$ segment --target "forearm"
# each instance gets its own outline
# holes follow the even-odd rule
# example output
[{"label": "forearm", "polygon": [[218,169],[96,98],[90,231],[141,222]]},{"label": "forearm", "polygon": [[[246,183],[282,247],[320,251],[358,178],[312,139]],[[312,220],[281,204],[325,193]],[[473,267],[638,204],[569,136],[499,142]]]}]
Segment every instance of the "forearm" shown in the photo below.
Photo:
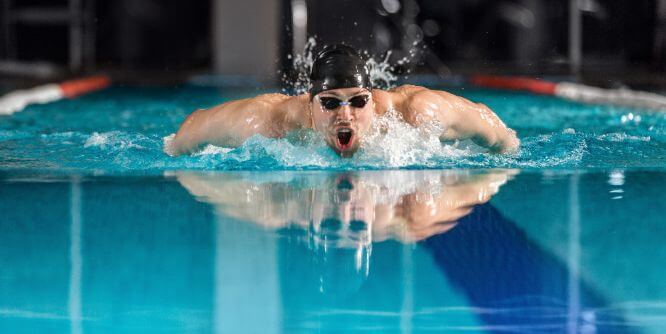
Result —
[{"label": "forearm", "polygon": [[211,110],[200,109],[187,116],[186,118],[180,126],[171,143],[170,152],[176,155],[194,152],[204,141],[208,133],[208,124],[206,120],[210,117]]},{"label": "forearm", "polygon": [[224,147],[235,147],[240,145],[250,134],[243,130],[238,122],[237,111],[223,106],[219,106],[212,109],[206,110],[198,110],[187,117],[178,130],[172,142],[171,152],[177,155],[191,153],[196,151],[206,144],[212,144]]},{"label": "forearm", "polygon": [[488,147],[492,152],[501,153],[507,153],[514,152],[518,149],[520,144],[520,140],[518,139],[514,130],[505,127],[497,131],[496,139],[494,143]]},{"label": "forearm", "polygon": [[207,110],[198,110],[188,116],[181,125],[172,142],[172,151],[175,155],[194,152],[203,145],[210,144],[226,147],[236,147],[240,145],[248,138],[255,134],[259,134],[269,137],[276,137],[279,124],[272,124],[276,115],[275,106],[275,101],[278,97],[271,95],[263,95],[254,98],[229,102]]},{"label": "forearm", "polygon": [[452,121],[448,130],[454,132],[457,137],[461,139],[471,138],[478,145],[488,148],[491,152],[500,153],[505,153],[517,150],[520,143],[516,135],[515,131],[507,127],[503,121],[489,108],[482,104],[472,102],[460,97],[456,97],[453,101],[453,110],[445,113],[445,117]]},{"label": "forearm", "polygon": [[476,104],[476,108],[469,117],[476,128],[475,131],[476,134],[474,140],[478,143],[496,153],[506,153],[515,151],[518,149],[520,142],[516,135],[515,131],[507,127],[493,111],[483,104]]}]

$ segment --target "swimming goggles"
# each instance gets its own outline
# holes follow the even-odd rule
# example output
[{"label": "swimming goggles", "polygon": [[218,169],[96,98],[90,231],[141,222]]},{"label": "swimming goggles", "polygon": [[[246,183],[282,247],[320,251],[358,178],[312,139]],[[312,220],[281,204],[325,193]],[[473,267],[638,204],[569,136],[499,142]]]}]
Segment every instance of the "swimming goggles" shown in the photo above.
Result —
[{"label": "swimming goggles", "polygon": [[370,96],[366,94],[362,95],[358,95],[353,97],[346,101],[333,97],[319,97],[320,104],[322,105],[324,109],[332,111],[342,106],[348,105],[355,108],[362,108],[368,103]]}]

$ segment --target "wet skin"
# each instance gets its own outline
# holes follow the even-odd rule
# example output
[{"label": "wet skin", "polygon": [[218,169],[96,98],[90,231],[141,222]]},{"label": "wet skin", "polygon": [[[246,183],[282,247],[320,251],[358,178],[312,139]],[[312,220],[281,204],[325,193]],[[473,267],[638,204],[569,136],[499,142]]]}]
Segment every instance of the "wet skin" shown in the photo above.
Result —
[{"label": "wet skin", "polygon": [[[394,108],[406,122],[417,127],[435,121],[443,131],[438,135],[442,141],[471,139],[477,144],[497,153],[513,152],[519,148],[519,142],[515,132],[507,127],[492,110],[485,106],[446,92],[433,90],[417,86],[405,85],[387,91],[378,89],[368,90],[364,88],[346,88],[324,91],[311,98],[309,94],[290,96],[279,94],[266,94],[252,98],[228,102],[209,109],[200,109],[189,115],[181,125],[170,147],[164,149],[171,154],[177,155],[195,152],[205,144],[212,144],[225,147],[237,147],[254,134],[258,134],[270,138],[281,138],[290,131],[298,129],[314,129],[322,135],[329,146],[343,157],[351,157],[358,149],[364,136],[372,125],[374,118]],[[326,108],[322,103],[332,98],[342,101],[341,105],[333,109]],[[352,106],[350,101],[359,97],[367,97],[368,101],[362,107]]]}]

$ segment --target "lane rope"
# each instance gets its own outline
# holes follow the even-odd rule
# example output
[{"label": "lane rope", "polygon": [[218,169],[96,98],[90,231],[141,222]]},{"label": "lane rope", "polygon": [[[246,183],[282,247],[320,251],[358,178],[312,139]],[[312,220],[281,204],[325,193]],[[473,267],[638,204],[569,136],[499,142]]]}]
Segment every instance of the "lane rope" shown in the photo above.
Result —
[{"label": "lane rope", "polygon": [[470,78],[470,83],[477,86],[489,88],[503,89],[523,91],[527,91],[538,94],[555,96],[577,102],[596,104],[607,104],[661,110],[666,110],[666,96],[655,93],[642,91],[633,90],[625,88],[615,89],[607,89],[569,82],[561,82],[557,83],[544,80],[524,77],[515,77],[480,75],[475,75]]},{"label": "lane rope", "polygon": [[34,104],[42,104],[57,101],[66,98],[72,98],[106,88],[110,86],[111,82],[110,78],[105,75],[99,75],[83,78],[70,80],[59,83],[41,85],[33,88],[13,91],[0,97],[0,115],[10,115],[14,113],[19,112],[29,105]]}]

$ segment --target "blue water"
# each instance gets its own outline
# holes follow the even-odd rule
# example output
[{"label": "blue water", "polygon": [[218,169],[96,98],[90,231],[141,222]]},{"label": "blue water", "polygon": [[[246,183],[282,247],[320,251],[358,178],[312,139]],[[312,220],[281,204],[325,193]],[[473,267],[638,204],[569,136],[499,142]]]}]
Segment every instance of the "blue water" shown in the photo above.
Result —
[{"label": "blue water", "polygon": [[465,143],[455,146],[429,143],[414,129],[392,122],[390,136],[378,137],[351,159],[340,159],[312,134],[277,140],[255,137],[236,149],[210,147],[194,157],[171,157],[163,152],[163,141],[190,111],[261,91],[183,87],[170,89],[117,87],[77,99],[31,107],[0,122],[0,333],[424,333],[441,332],[506,333],[662,333],[666,327],[666,230],[662,210],[666,201],[666,114],[634,109],[576,104],[548,97],[483,90],[456,90],[470,99],[487,104],[518,132],[524,146],[516,155],[491,155]]},{"label": "blue water", "polygon": [[170,157],[163,152],[163,138],[176,131],[185,116],[197,108],[208,107],[228,100],[259,94],[259,90],[238,90],[186,87],[167,89],[118,87],[77,99],[42,105],[34,105],[13,116],[0,118],[0,158],[3,170],[81,171],[86,172],[159,174],[165,170],[184,169],[213,170],[341,170],[403,168],[539,168],[560,169],[583,168],[660,168],[666,166],[666,113],[615,107],[582,105],[555,98],[516,93],[469,89],[452,91],[489,106],[511,127],[517,130],[523,147],[518,154],[501,156],[484,153],[474,147],[424,144],[425,140],[416,131],[406,126],[378,139],[350,160],[340,159],[313,134],[305,140],[253,137],[239,148],[210,150],[203,154],[191,157]]},{"label": "blue water", "polygon": [[[281,172],[205,173],[179,172],[167,177],[48,176],[4,172],[0,177],[0,332],[5,333],[172,333],[363,333],[367,332],[410,333],[457,331],[476,333],[661,333],[666,325],[666,250],[663,246],[666,230],[660,208],[666,199],[663,189],[666,172],[582,172],[416,171],[382,172]],[[494,183],[501,185],[486,204],[469,195]],[[436,222],[418,215],[419,204],[439,203]],[[387,207],[403,219],[385,220]]]}]

